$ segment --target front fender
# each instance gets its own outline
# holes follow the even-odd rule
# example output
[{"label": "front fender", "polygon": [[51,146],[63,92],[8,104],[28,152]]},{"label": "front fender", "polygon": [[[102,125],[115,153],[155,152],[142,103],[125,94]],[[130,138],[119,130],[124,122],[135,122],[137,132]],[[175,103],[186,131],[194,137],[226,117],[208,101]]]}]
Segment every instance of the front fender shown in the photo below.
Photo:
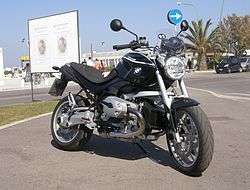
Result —
[{"label": "front fender", "polygon": [[200,104],[199,102],[193,99],[184,97],[177,97],[173,99],[171,106],[171,108],[175,110],[175,109],[182,108],[197,106]]}]

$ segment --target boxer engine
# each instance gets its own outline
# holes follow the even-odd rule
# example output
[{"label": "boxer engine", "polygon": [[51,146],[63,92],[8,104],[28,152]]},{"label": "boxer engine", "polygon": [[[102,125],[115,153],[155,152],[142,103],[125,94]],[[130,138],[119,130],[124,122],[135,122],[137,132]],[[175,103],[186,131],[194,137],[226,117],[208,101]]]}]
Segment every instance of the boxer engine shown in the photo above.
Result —
[{"label": "boxer engine", "polygon": [[144,119],[142,115],[138,110],[138,105],[129,101],[113,96],[108,96],[102,101],[100,105],[101,109],[100,109],[99,113],[95,110],[91,108],[87,107],[77,107],[73,95],[69,100],[69,104],[72,108],[69,112],[63,113],[57,118],[57,122],[60,126],[64,128],[68,128],[80,126],[84,126],[92,130],[96,127],[101,136],[108,138],[117,138],[128,139],[138,137],[142,135],[145,129],[145,123]]}]

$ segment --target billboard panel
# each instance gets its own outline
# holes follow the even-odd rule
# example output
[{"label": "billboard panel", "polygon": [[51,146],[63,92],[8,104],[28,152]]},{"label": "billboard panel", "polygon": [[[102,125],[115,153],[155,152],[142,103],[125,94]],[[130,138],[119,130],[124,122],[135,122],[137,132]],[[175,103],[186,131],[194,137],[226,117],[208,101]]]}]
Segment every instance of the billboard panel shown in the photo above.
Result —
[{"label": "billboard panel", "polygon": [[52,68],[52,66],[61,66],[66,63],[73,62],[79,62],[80,55],[79,48],[79,41],[78,18],[78,11],[71,11],[73,12],[64,13],[45,17],[34,19],[28,21],[30,49],[31,72],[55,72]]}]

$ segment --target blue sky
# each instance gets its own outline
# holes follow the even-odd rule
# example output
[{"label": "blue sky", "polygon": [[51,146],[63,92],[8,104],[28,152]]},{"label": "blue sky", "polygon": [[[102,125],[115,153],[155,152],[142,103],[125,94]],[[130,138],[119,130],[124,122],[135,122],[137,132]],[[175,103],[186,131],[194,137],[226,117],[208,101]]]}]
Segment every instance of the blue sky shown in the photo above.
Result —
[{"label": "blue sky", "polygon": [[[140,34],[148,37],[151,43],[154,43],[157,33],[162,32],[168,33],[169,35],[173,34],[173,27],[167,21],[166,15],[168,11],[173,8],[180,8],[184,15],[184,18],[190,21],[198,17],[206,20],[211,18],[215,26],[218,23],[222,0],[181,0],[185,3],[192,3],[195,7],[184,5],[178,7],[175,0],[105,0],[44,0],[36,1],[32,0],[10,0],[6,1],[2,1],[0,9],[0,21],[1,25],[0,34],[0,47],[4,47],[4,61],[6,67],[18,65],[18,57],[27,52],[27,48],[25,44],[21,43],[22,38],[27,38],[27,19],[73,10],[79,10],[80,14],[80,33],[82,40],[82,51],[89,51],[91,42],[94,46],[94,49],[98,51],[105,50],[111,50],[113,44],[125,43],[132,39],[132,36],[124,32],[116,33],[112,32],[109,27],[110,21],[114,18],[118,18],[122,19],[124,24],[128,28]],[[232,14],[243,15],[250,14],[250,0],[225,0],[223,16]],[[102,41],[106,42],[102,47],[101,44]]]}]

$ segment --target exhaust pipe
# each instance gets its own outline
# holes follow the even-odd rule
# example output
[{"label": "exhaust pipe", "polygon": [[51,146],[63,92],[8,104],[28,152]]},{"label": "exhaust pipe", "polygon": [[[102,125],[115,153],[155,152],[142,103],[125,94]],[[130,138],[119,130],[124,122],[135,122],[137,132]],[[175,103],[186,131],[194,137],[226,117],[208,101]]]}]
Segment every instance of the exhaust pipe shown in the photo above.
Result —
[{"label": "exhaust pipe", "polygon": [[129,139],[133,138],[138,137],[143,134],[143,133],[145,129],[145,121],[143,117],[139,111],[135,109],[128,107],[127,111],[128,115],[129,113],[133,114],[137,116],[138,120],[137,123],[138,121],[139,129],[137,131],[129,133],[117,133],[111,132],[108,134],[107,135],[112,138],[118,138]]}]

